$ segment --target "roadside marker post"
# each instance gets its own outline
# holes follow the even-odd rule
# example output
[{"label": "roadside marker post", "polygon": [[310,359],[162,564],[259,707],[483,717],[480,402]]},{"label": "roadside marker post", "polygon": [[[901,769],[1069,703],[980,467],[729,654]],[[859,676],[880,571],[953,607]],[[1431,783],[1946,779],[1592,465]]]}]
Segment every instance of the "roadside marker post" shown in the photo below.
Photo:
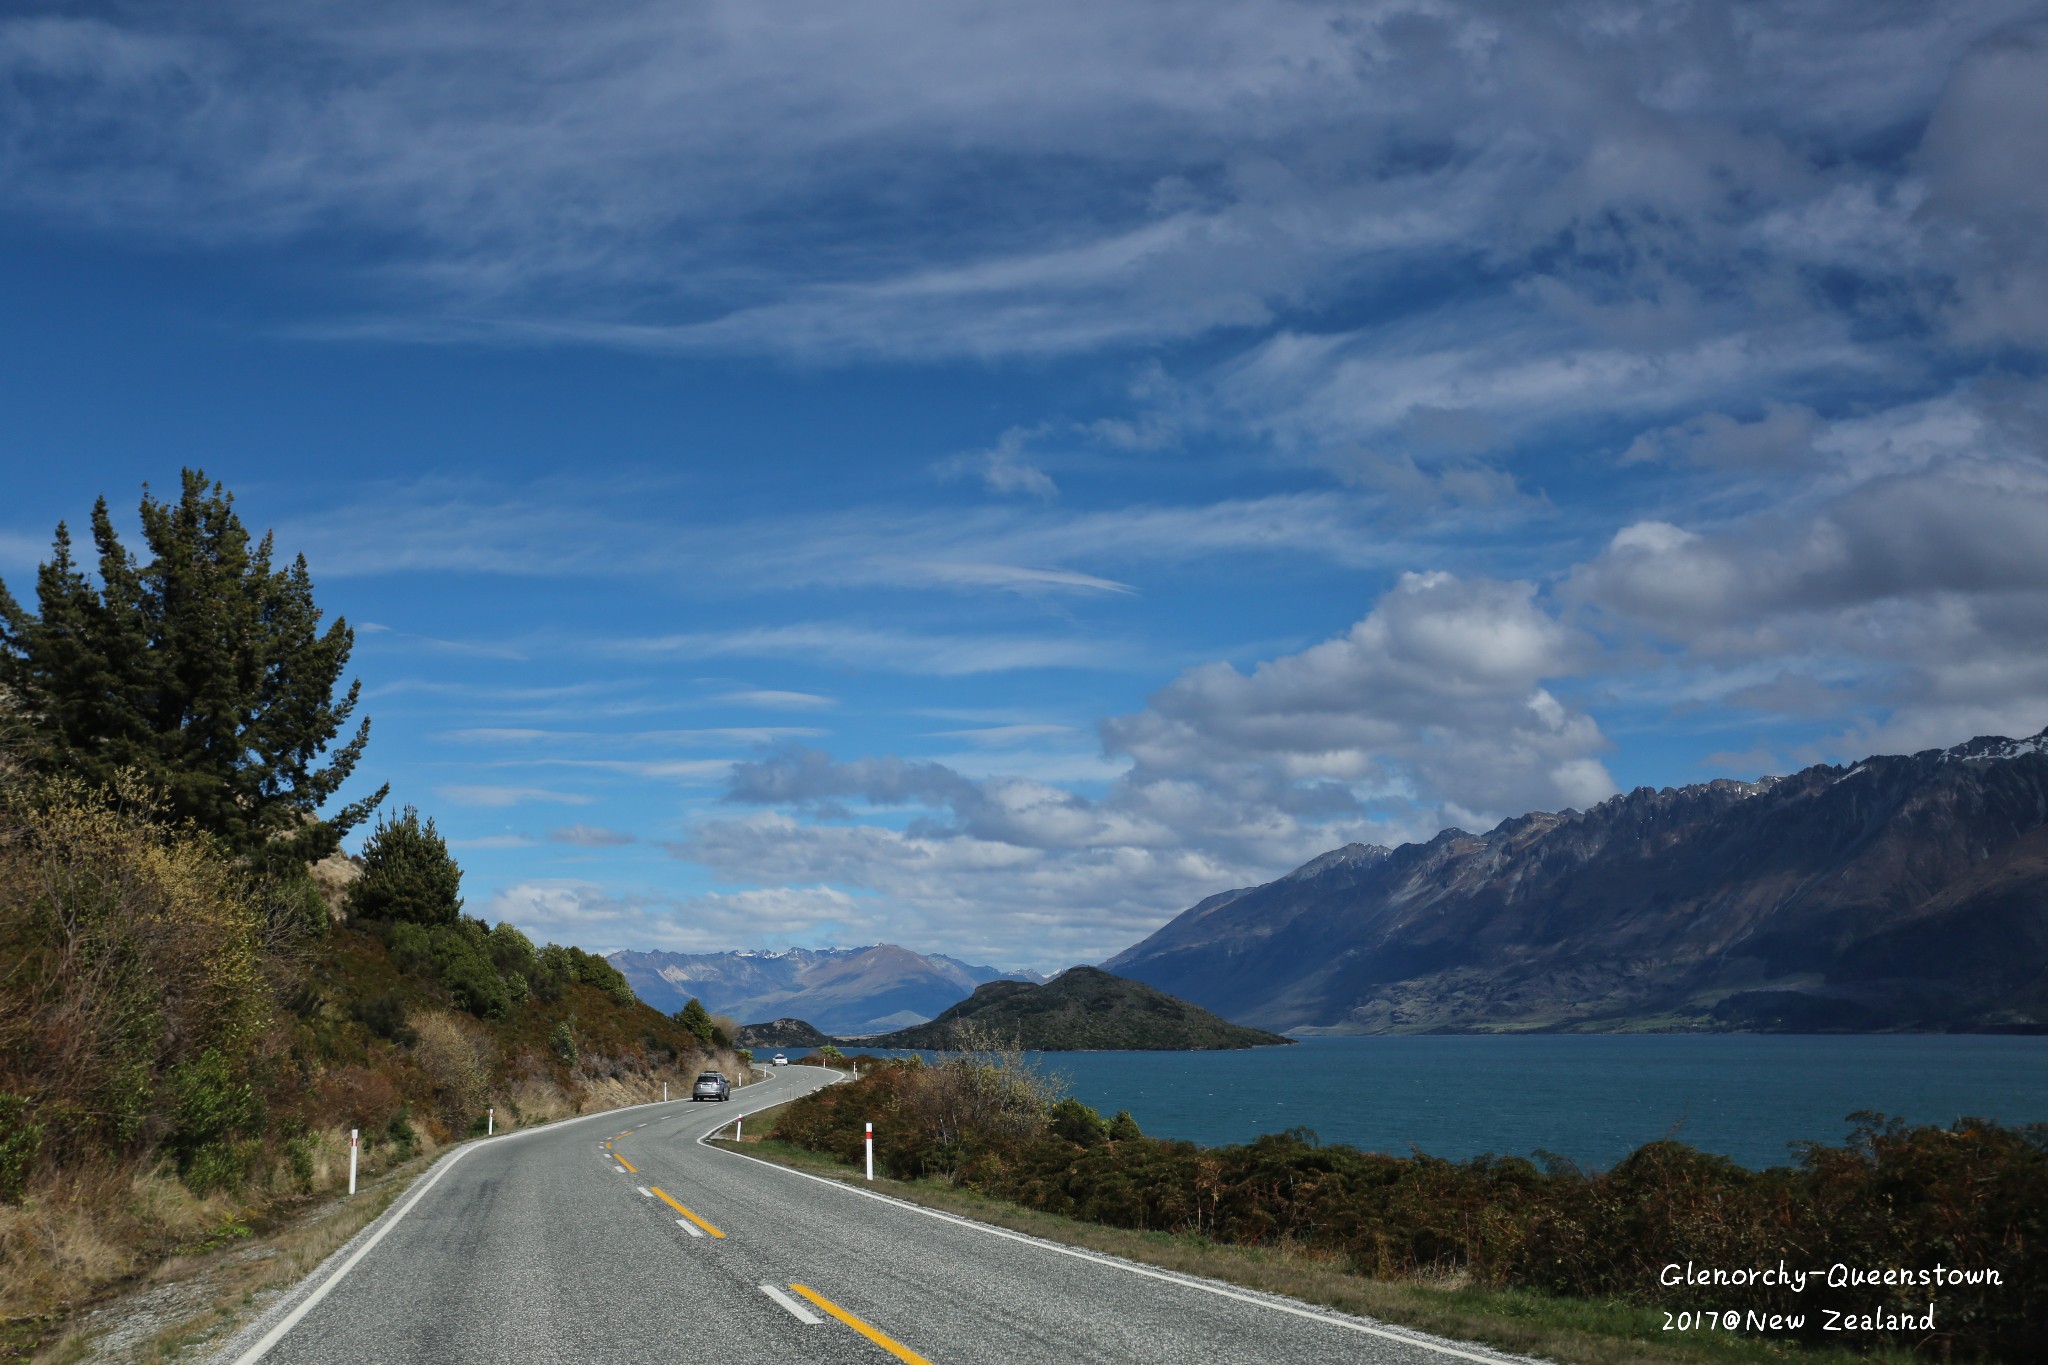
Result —
[{"label": "roadside marker post", "polygon": [[741,1135],[743,1118],[736,1118],[735,1123],[735,1131],[734,1140],[736,1143],[742,1140]]},{"label": "roadside marker post", "polygon": [[358,1139],[358,1130],[351,1128],[349,1147],[350,1156],[349,1167],[349,1184],[348,1193],[352,1196],[356,1193],[357,1187]]},{"label": "roadside marker post", "polygon": [[663,1102],[667,1102],[669,1098],[669,1082],[663,1081]]},{"label": "roadside marker post", "polygon": [[494,1136],[494,1106],[487,1109],[487,1137]]},{"label": "roadside marker post", "polygon": [[874,1178],[873,1129],[872,1121],[865,1122],[865,1147],[866,1179],[871,1182]]}]

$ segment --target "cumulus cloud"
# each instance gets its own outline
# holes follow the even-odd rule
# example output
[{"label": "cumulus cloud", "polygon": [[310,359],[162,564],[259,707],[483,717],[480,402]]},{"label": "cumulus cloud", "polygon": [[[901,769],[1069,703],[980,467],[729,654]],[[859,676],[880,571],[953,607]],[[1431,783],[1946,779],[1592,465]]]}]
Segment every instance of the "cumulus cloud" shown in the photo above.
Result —
[{"label": "cumulus cloud", "polygon": [[1594,755],[1607,744],[1591,717],[1557,699],[1544,682],[1584,670],[1589,648],[1539,604],[1532,583],[1462,580],[1446,573],[1409,574],[1346,634],[1297,654],[1260,663],[1249,675],[1224,662],[1193,669],[1153,696],[1145,711],[1104,723],[1105,745],[1134,756],[1140,775],[1218,774],[1249,765],[1290,782],[1366,783],[1466,814],[1509,814],[1540,805],[1583,804],[1613,793],[1613,784]]},{"label": "cumulus cloud", "polygon": [[1224,662],[1189,670],[1155,694],[1143,711],[1103,722],[1103,750],[1127,765],[1094,797],[1010,772],[974,777],[947,763],[886,755],[840,760],[821,750],[793,745],[733,768],[725,803],[763,808],[740,818],[703,818],[673,850],[734,880],[791,879],[861,889],[909,923],[956,934],[969,924],[987,951],[1029,955],[1034,962],[1107,955],[1183,905],[1221,888],[1267,879],[1343,842],[1425,837],[1447,822],[1483,825],[1531,806],[1588,805],[1616,790],[1598,755],[1607,745],[1596,723],[1546,685],[1586,667],[1588,646],[1543,605],[1533,585],[1436,574],[1409,574],[1345,635],[1243,672]]}]

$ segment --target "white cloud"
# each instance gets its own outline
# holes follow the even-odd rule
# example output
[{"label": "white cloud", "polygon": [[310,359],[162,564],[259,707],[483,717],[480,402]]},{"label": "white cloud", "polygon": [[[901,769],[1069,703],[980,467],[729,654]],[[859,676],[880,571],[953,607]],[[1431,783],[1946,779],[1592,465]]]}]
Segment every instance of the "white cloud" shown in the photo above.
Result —
[{"label": "white cloud", "polygon": [[1604,784],[1593,776],[1606,741],[1590,717],[1558,701],[1545,682],[1586,670],[1591,648],[1538,604],[1532,584],[1470,580],[1434,573],[1409,574],[1346,634],[1297,654],[1263,662],[1248,675],[1223,662],[1192,669],[1153,697],[1145,711],[1104,723],[1105,746],[1134,756],[1141,777],[1217,776],[1235,770],[1258,771],[1287,784],[1358,784],[1410,793],[1417,802],[1472,816],[1503,816],[1536,807],[1579,803]]},{"label": "white cloud", "polygon": [[[1191,3],[1173,9],[1058,2],[1028,7],[893,0],[850,13],[807,2],[764,16],[734,1],[682,9],[643,0],[575,16],[544,2],[426,16],[393,0],[349,7],[229,0],[200,19],[161,6],[107,19],[25,18],[0,26],[0,118],[14,133],[0,149],[0,187],[44,220],[214,245],[358,234],[381,245],[367,270],[389,305],[327,332],[794,354],[816,357],[1048,354],[1263,326],[1291,310],[1452,260],[1527,275],[1540,260],[1587,298],[1602,275],[1609,293],[1708,311],[1738,262],[1776,289],[1780,273],[1743,256],[1761,243],[1806,240],[1780,224],[1854,217],[1845,189],[1963,282],[1964,324],[1990,335],[2039,335],[2027,253],[2005,316],[1982,267],[2017,245],[2036,142],[2039,49],[2022,0],[1941,7],[1714,7],[1618,25],[1607,12],[1490,4]],[[1933,116],[1921,161],[1937,229],[1903,225],[1890,135]]]},{"label": "white cloud", "polygon": [[718,952],[737,946],[773,946],[795,942],[875,942],[889,931],[866,901],[830,887],[779,887],[687,897],[615,893],[601,884],[577,879],[540,879],[517,882],[494,893],[481,911],[485,919],[510,921],[536,940],[571,943],[601,954],[623,948]]},{"label": "white cloud", "polygon": [[506,807],[527,803],[590,804],[595,798],[587,794],[516,785],[455,785],[437,786],[435,794],[457,805],[487,807]]},{"label": "white cloud", "polygon": [[636,842],[638,837],[629,833],[598,826],[593,826],[579,823],[553,829],[548,832],[549,841],[578,847],[595,848],[624,846]]},{"label": "white cloud", "polygon": [[1042,435],[1042,430],[1013,427],[1005,431],[993,448],[955,456],[936,465],[934,470],[943,478],[957,478],[970,475],[978,476],[990,491],[999,494],[1023,493],[1045,499],[1056,497],[1059,489],[1049,476],[1025,456],[1025,445],[1035,436]]},{"label": "white cloud", "polygon": [[836,699],[818,694],[794,691],[767,689],[746,689],[721,694],[716,700],[763,709],[778,710],[813,710],[830,708],[837,705]]},{"label": "white cloud", "polygon": [[[893,918],[951,943],[972,932],[981,952],[1049,965],[1109,955],[1203,894],[1267,879],[1345,841],[1425,837],[1446,821],[1482,825],[1533,806],[1588,805],[1615,791],[1597,753],[1607,745],[1596,724],[1545,685],[1587,667],[1588,646],[1541,605],[1531,585],[1410,574],[1345,636],[1242,672],[1220,662],[1188,671],[1155,695],[1144,712],[1103,723],[1104,749],[1129,761],[1097,799],[1008,769],[974,777],[954,764],[885,755],[841,761],[819,750],[792,747],[734,766],[726,801],[769,808],[737,818],[700,818],[674,850],[736,882],[804,881],[861,890]],[[1053,738],[1065,727],[1024,723],[959,733],[1001,744]]]},{"label": "white cloud", "polygon": [[1100,668],[1116,666],[1119,657],[1113,648],[1084,639],[1041,636],[970,635],[937,635],[826,622],[765,626],[718,632],[691,632],[610,642],[612,652],[627,656],[724,657],[821,659],[881,671],[949,677],[1034,668]]}]

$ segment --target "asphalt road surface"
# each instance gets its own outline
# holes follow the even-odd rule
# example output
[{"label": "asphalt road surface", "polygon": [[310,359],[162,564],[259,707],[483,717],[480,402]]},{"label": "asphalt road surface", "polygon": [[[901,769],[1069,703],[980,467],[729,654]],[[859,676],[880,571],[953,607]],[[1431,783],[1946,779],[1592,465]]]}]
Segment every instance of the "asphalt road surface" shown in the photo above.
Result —
[{"label": "asphalt road surface", "polygon": [[446,1156],[401,1199],[215,1358],[236,1365],[500,1365],[504,1362],[714,1362],[718,1365],[926,1362],[936,1365],[1101,1362],[1443,1365],[1508,1357],[1213,1282],[1164,1272],[955,1219],[700,1144],[697,1140],[741,1116],[832,1082],[823,1069],[791,1066],[715,1105],[682,1100],[596,1115],[467,1145]]}]

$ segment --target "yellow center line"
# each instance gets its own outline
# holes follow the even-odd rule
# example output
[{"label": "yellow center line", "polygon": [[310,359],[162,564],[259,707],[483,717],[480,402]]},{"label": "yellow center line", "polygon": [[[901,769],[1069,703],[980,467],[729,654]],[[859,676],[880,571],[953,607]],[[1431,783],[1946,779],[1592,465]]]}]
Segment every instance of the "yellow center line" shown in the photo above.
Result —
[{"label": "yellow center line", "polygon": [[651,1187],[654,1194],[665,1202],[678,1213],[715,1238],[724,1238],[726,1234],[719,1229],[680,1204],[659,1187]]},{"label": "yellow center line", "polygon": [[630,1172],[637,1173],[637,1168],[635,1167],[622,1156],[614,1153],[614,1159],[616,1160]]},{"label": "yellow center line", "polygon": [[932,1365],[927,1358],[911,1350],[802,1284],[792,1284],[788,1287],[830,1315],[844,1323],[874,1343],[909,1365]]}]

